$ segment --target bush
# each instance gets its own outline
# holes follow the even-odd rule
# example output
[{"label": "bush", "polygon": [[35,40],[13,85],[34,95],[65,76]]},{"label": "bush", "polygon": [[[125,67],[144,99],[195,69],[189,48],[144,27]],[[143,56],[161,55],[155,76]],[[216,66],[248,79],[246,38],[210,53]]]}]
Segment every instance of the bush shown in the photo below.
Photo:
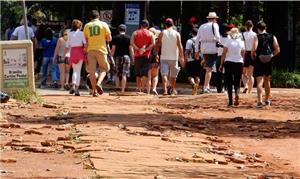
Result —
[{"label": "bush", "polygon": [[289,88],[300,88],[300,74],[298,73],[289,72],[282,70],[275,70],[277,69],[273,70],[271,83],[272,85],[272,87]]},{"label": "bush", "polygon": [[23,88],[25,89],[19,89],[15,91],[10,93],[11,97],[17,100],[22,101],[26,103],[42,103],[42,98],[35,92],[27,88]]}]

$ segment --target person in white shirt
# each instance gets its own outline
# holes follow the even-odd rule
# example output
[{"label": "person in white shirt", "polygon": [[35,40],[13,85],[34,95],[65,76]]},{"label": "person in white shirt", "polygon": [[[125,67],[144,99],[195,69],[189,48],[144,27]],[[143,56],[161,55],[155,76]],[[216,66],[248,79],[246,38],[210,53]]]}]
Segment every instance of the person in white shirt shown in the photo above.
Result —
[{"label": "person in white shirt", "polygon": [[205,66],[206,71],[204,84],[203,88],[203,92],[205,93],[209,93],[210,89],[209,85],[212,74],[213,67],[216,63],[217,59],[218,47],[220,40],[219,25],[215,22],[217,22],[218,17],[215,12],[210,12],[208,16],[207,15],[208,22],[204,24],[201,25],[198,31],[196,40],[195,45],[195,51],[196,49],[195,58],[199,60],[199,43],[201,43],[201,47],[200,50],[203,55],[204,59],[203,62]]},{"label": "person in white shirt", "polygon": [[62,57],[62,61],[66,61],[66,55],[70,49],[70,53],[69,64],[72,65],[73,70],[72,79],[72,83],[73,85],[70,91],[70,94],[74,94],[75,92],[75,96],[80,96],[79,89],[81,77],[81,70],[83,62],[85,59],[85,54],[84,49],[86,45],[86,40],[84,36],[84,34],[81,30],[82,26],[82,22],[76,19],[74,19],[72,23],[72,27],[71,31],[68,35],[68,39],[66,43],[66,49],[65,47],[64,53]]},{"label": "person in white shirt", "polygon": [[221,60],[221,65],[218,71],[222,71],[224,66],[225,68],[225,81],[227,89],[228,95],[228,106],[232,106],[233,104],[232,90],[232,86],[234,86],[235,94],[235,98],[234,105],[239,105],[239,95],[241,78],[244,59],[245,52],[245,48],[244,43],[241,39],[241,36],[238,29],[236,28],[232,28],[229,32],[230,39],[228,39],[224,45],[223,52]]},{"label": "person in white shirt", "polygon": [[254,59],[251,58],[251,52],[254,40],[256,36],[256,33],[252,31],[253,25],[252,21],[251,20],[247,20],[245,24],[246,33],[245,31],[242,35],[245,42],[245,61],[243,69],[243,73],[242,80],[244,85],[244,89],[243,93],[247,93],[251,94],[252,92],[254,81],[253,73],[254,67]]},{"label": "person in white shirt", "polygon": [[[26,40],[25,29],[24,21],[23,18],[20,22],[20,26],[19,26],[16,28],[15,29],[13,33],[12,32],[11,40]],[[33,45],[33,49],[35,49],[35,45],[36,41],[34,32],[32,28],[28,26],[27,25],[28,33],[28,38],[32,41]]]},{"label": "person in white shirt", "polygon": [[[161,46],[161,57],[160,55],[161,63],[161,73],[162,77],[163,95],[167,95],[168,94],[167,89],[168,75],[169,76],[171,89],[171,95],[176,95],[177,93],[175,89],[177,76],[180,70],[180,68],[178,65],[178,60],[182,66],[183,64],[184,66],[184,61],[183,48],[181,43],[181,39],[180,35],[177,31],[173,29],[174,23],[172,19],[168,17],[165,21],[165,23],[166,29],[162,31],[159,35],[158,41],[156,45],[156,53],[157,55],[160,48]],[[158,54],[157,57],[158,59]]]}]

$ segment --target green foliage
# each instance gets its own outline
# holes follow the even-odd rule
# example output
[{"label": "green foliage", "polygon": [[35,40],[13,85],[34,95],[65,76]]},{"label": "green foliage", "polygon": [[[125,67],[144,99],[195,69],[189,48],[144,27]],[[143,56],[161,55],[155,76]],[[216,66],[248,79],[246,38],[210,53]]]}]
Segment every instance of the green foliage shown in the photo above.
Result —
[{"label": "green foliage", "polygon": [[290,88],[300,88],[300,75],[299,73],[295,73],[289,72],[283,70],[279,70],[275,69],[274,71],[273,69],[271,84],[272,82],[272,87]]},{"label": "green foliage", "polygon": [[19,1],[5,0],[1,2],[1,40],[3,40],[5,31],[10,25],[12,23],[16,23],[14,24],[18,25],[23,15],[23,9],[22,11],[21,1]]},{"label": "green foliage", "polygon": [[237,28],[241,28],[243,25],[243,15],[241,14],[239,15],[238,15],[235,17],[231,17],[231,18],[229,22],[229,24],[235,24]]},{"label": "green foliage", "polygon": [[42,103],[42,98],[35,92],[27,88],[23,88],[25,89],[19,89],[15,91],[10,94],[12,97],[13,98],[17,100],[22,101],[26,103]]}]

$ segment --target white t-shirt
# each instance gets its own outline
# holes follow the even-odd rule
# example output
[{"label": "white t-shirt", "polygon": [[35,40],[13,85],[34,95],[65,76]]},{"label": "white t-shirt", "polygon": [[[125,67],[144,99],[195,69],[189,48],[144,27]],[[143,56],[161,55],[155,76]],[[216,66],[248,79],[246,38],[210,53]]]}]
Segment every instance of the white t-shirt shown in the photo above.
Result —
[{"label": "white t-shirt", "polygon": [[195,43],[196,37],[192,37],[194,38],[187,40],[185,49],[190,51],[190,53],[187,59],[188,62],[193,61],[195,60],[191,53],[192,53],[193,47],[193,39]]},{"label": "white t-shirt", "polygon": [[243,58],[240,51],[245,50],[244,42],[240,39],[228,39],[224,45],[228,50],[226,55],[225,62],[228,61],[238,63],[243,63]]},{"label": "white t-shirt", "polygon": [[170,29],[163,30],[161,53],[161,60],[178,60],[179,51],[177,45],[177,36],[181,37],[180,36],[180,34],[172,28],[168,28]]},{"label": "white t-shirt", "polygon": [[[14,31],[12,35],[17,37],[17,40],[26,40],[25,31],[25,26],[23,25],[18,27],[14,30]],[[31,27],[28,27],[28,35],[29,39],[31,39],[35,37],[33,30]]]},{"label": "white t-shirt", "polygon": [[[208,22],[206,23],[201,25],[199,29],[198,30],[195,46],[197,52],[199,48],[199,42],[201,42],[201,52],[204,54],[217,54],[218,52],[218,47],[217,49],[216,44],[217,40],[219,43],[220,39],[219,26],[217,23],[210,22]],[[214,32],[213,34],[213,29],[214,27]],[[213,24],[213,27],[212,26]]]},{"label": "white t-shirt", "polygon": [[[228,38],[229,40],[229,37],[223,37],[223,36],[220,38],[220,42],[223,46],[226,42]],[[218,50],[218,56],[221,56],[223,52],[223,48],[219,47]]]},{"label": "white t-shirt", "polygon": [[78,30],[79,31],[72,31],[68,33],[68,38],[67,42],[66,47],[70,48],[73,47],[80,47],[84,45],[85,43],[86,45],[86,40],[84,36],[84,33],[83,32]]},{"label": "white t-shirt", "polygon": [[256,35],[256,33],[251,30],[247,32],[244,32],[243,34],[245,42],[245,47],[246,51],[251,51],[253,46],[254,39]]}]

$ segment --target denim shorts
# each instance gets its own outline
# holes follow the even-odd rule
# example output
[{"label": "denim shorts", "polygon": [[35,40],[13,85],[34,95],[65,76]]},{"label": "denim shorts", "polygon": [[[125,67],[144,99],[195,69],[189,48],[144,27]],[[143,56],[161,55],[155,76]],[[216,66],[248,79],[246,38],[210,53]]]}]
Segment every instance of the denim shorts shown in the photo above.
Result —
[{"label": "denim shorts", "polygon": [[168,76],[168,75],[172,78],[176,78],[180,70],[180,67],[178,65],[178,61],[176,60],[161,60],[161,68],[160,72],[161,70],[161,75],[164,76]]},{"label": "denim shorts", "polygon": [[61,63],[69,64],[69,57],[65,57],[65,61],[62,61],[62,57],[60,56],[58,56],[57,59],[57,64],[63,64]]}]

